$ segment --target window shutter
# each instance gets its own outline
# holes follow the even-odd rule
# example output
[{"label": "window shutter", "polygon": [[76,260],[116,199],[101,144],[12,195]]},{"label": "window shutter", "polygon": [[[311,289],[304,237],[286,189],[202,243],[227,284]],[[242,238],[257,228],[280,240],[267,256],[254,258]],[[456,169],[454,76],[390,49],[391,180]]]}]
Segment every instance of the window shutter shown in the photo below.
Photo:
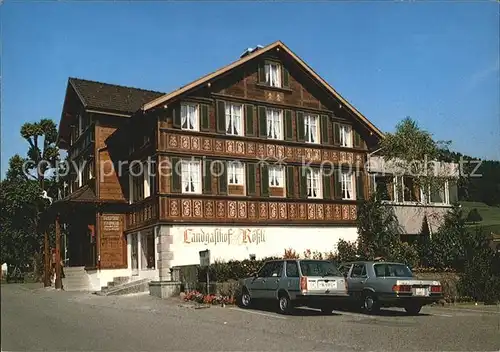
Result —
[{"label": "window shutter", "polygon": [[246,104],[245,107],[245,124],[246,128],[245,135],[248,136],[255,136],[254,123],[254,105]]},{"label": "window shutter", "polygon": [[332,198],[331,189],[331,180],[332,178],[329,171],[324,175],[323,176],[323,199],[330,199]]},{"label": "window shutter", "polygon": [[250,196],[255,196],[256,194],[256,164],[254,163],[247,163],[246,166],[246,174],[247,178],[246,182],[247,188],[247,194]]},{"label": "window shutter", "polygon": [[171,181],[171,191],[174,193],[180,193],[181,191],[181,179],[182,175],[181,164],[180,158],[174,157],[170,160],[172,161],[171,168],[172,166]]},{"label": "window shutter", "polygon": [[258,109],[259,130],[259,136],[264,138],[267,137],[267,125],[266,108],[262,106],[259,106]]},{"label": "window shutter", "polygon": [[181,128],[181,108],[180,104],[179,104],[172,109],[173,127],[176,128]]},{"label": "window shutter", "polygon": [[458,202],[458,190],[457,181],[453,180],[449,180],[451,181],[448,181],[449,185],[448,187],[449,191],[449,202],[450,204],[454,204]]},{"label": "window shutter", "polygon": [[356,131],[353,128],[354,140],[354,146],[355,148],[359,148],[362,147],[362,143],[360,134]]},{"label": "window shutter", "polygon": [[300,198],[307,198],[307,168],[303,167],[298,171],[300,171],[299,176],[299,182]]},{"label": "window shutter", "polygon": [[226,162],[220,160],[217,164],[217,170],[219,189],[219,194],[222,195],[227,195],[227,166]]},{"label": "window shutter", "polygon": [[202,176],[203,180],[203,194],[211,194],[212,192],[212,178],[211,169],[212,161],[208,159],[204,159],[204,172]]},{"label": "window shutter", "polygon": [[266,165],[261,165],[261,170],[260,168],[261,174],[261,178],[260,182],[261,190],[261,194],[264,198],[269,196],[269,173],[268,166]]},{"label": "window shutter", "polygon": [[290,141],[294,140],[293,139],[293,129],[292,112],[289,110],[285,110],[285,140]]},{"label": "window shutter", "polygon": [[330,144],[329,135],[329,117],[326,115],[322,115],[321,118],[321,132],[322,144]]},{"label": "window shutter", "polygon": [[204,104],[201,104],[200,106],[201,114],[200,112],[201,124],[201,130],[204,131],[208,131],[210,127],[208,105]]},{"label": "window shutter", "polygon": [[283,87],[288,88],[290,85],[290,78],[288,70],[283,66],[281,66],[282,68],[282,77]]},{"label": "window shutter", "polygon": [[340,144],[340,124],[338,123],[334,123],[334,145],[339,146]]},{"label": "window shutter", "polygon": [[304,116],[303,112],[296,112],[296,123],[297,135],[297,139],[300,143],[301,142],[305,141],[305,131],[304,120]]},{"label": "window shutter", "polygon": [[225,133],[225,128],[226,124],[225,117],[225,102],[220,100],[217,100],[216,114],[217,124],[217,132],[220,133]]},{"label": "window shutter", "polygon": [[258,72],[258,79],[259,83],[264,84],[266,83],[265,67],[265,63],[263,62],[262,61],[259,65]]},{"label": "window shutter", "polygon": [[356,199],[359,200],[363,200],[365,199],[364,184],[365,184],[364,181],[365,174],[360,172],[356,174]]},{"label": "window shutter", "polygon": [[292,166],[287,166],[286,169],[286,187],[287,197],[289,198],[293,198],[294,196],[294,183],[295,185],[294,178],[294,167]]},{"label": "window shutter", "polygon": [[341,173],[341,169],[336,169],[334,175],[334,198],[337,199],[342,199],[342,188]]}]

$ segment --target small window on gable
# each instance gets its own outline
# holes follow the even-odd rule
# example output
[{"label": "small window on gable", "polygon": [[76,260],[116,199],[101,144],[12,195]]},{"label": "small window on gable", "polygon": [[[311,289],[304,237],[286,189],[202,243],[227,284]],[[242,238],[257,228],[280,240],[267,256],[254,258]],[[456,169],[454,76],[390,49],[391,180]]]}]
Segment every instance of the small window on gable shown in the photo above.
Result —
[{"label": "small window on gable", "polygon": [[281,76],[281,66],[279,63],[271,62],[266,62],[265,66],[265,70],[266,84],[267,84],[272,87],[282,87]]},{"label": "small window on gable", "polygon": [[181,106],[181,129],[186,130],[199,131],[199,110],[197,104],[183,103]]}]

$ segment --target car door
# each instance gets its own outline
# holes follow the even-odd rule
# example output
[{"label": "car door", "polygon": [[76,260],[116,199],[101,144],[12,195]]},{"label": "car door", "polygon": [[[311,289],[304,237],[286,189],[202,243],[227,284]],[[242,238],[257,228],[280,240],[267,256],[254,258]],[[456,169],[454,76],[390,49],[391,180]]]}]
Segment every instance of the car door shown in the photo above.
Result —
[{"label": "car door", "polygon": [[349,292],[355,297],[361,296],[367,277],[366,269],[366,265],[363,263],[356,263],[352,265],[348,279]]},{"label": "car door", "polygon": [[265,282],[266,284],[266,279],[269,275],[269,274],[275,266],[274,262],[266,262],[262,267],[257,273],[256,277],[255,277],[248,283],[248,288],[253,299],[261,299],[266,297],[265,290],[266,292]]},{"label": "car door", "polygon": [[283,275],[284,261],[275,261],[271,271],[268,272],[268,277],[265,278],[265,298],[277,298],[277,292]]}]

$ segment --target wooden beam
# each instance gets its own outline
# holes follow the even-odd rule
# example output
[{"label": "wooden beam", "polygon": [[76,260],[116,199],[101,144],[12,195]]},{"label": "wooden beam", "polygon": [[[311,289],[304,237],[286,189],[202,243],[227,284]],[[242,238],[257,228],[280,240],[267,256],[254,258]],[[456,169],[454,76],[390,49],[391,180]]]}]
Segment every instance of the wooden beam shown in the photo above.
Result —
[{"label": "wooden beam", "polygon": [[46,229],[44,233],[44,287],[48,287],[51,286],[50,278],[51,268],[50,264],[49,247],[49,237]]},{"label": "wooden beam", "polygon": [[60,241],[61,241],[60,229],[59,214],[56,218],[55,223],[55,232],[56,250],[55,267],[56,271],[55,288],[57,289],[61,289],[63,288],[62,284],[61,275],[61,254],[60,256],[61,245]]}]

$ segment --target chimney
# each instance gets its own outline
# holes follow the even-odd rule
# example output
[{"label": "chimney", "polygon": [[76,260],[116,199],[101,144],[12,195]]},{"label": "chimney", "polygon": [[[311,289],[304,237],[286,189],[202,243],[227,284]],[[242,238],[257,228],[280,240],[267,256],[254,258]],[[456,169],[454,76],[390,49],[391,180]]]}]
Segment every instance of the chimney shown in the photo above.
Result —
[{"label": "chimney", "polygon": [[249,55],[254,52],[263,48],[263,46],[262,45],[258,45],[254,48],[252,48],[250,47],[246,49],[245,50],[240,56],[240,58],[242,58]]}]

